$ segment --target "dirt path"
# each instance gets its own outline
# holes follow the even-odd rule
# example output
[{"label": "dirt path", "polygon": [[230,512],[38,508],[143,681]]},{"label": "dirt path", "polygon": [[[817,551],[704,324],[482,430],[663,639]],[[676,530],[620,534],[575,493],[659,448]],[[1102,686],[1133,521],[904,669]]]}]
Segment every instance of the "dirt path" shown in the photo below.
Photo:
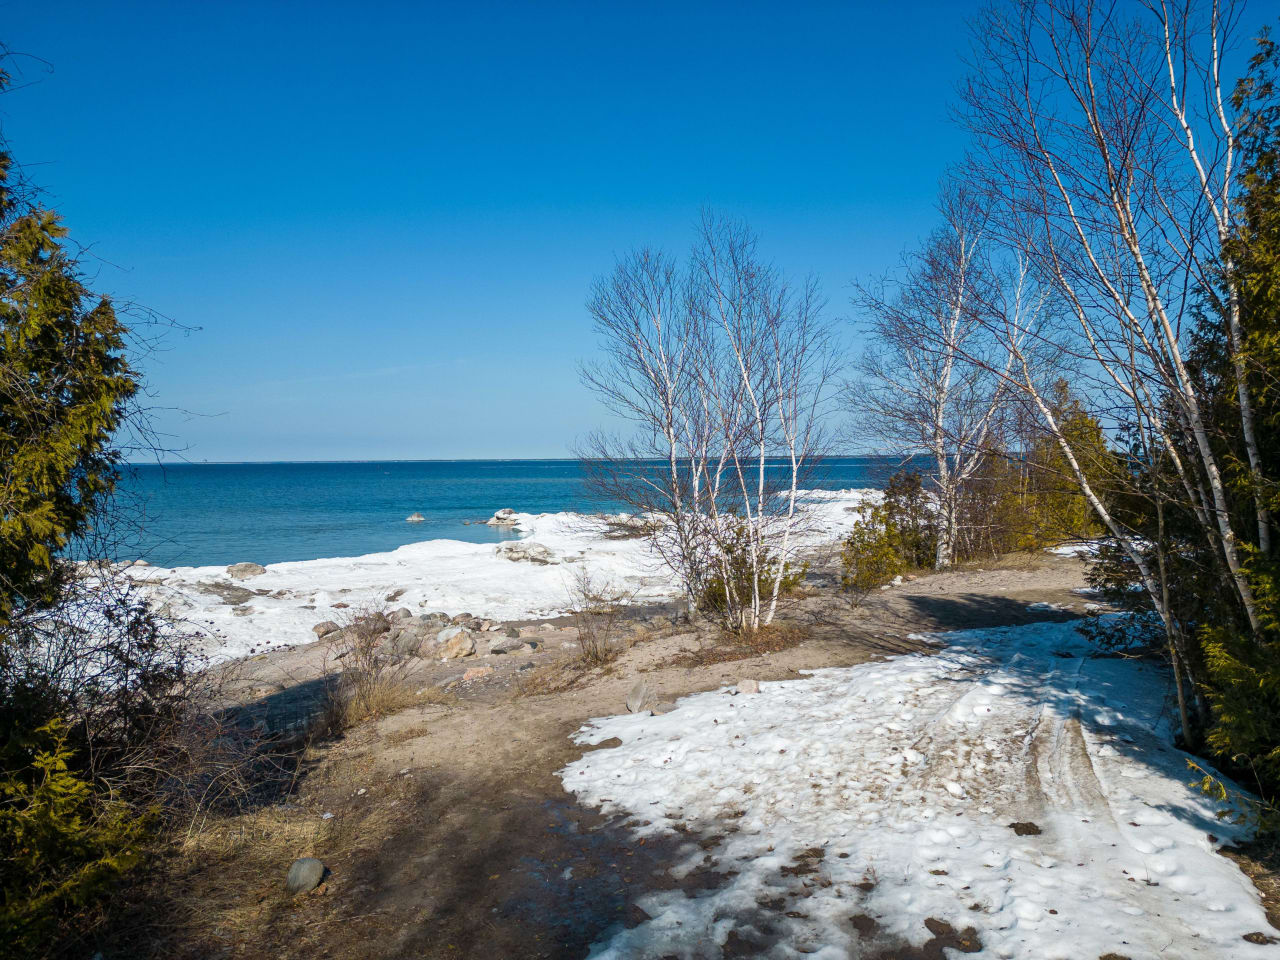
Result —
[{"label": "dirt path", "polygon": [[[1007,568],[964,571],[925,577],[871,597],[863,609],[852,612],[814,577],[817,593],[789,614],[811,637],[798,646],[746,660],[716,662],[697,637],[672,631],[642,643],[576,688],[539,696],[512,696],[512,688],[532,673],[552,672],[570,651],[547,651],[539,671],[519,670],[525,664],[497,663],[493,675],[463,689],[460,704],[409,709],[318,750],[309,758],[295,802],[257,816],[245,830],[258,831],[254,843],[207,844],[174,880],[183,889],[186,914],[175,917],[174,954],[247,958],[379,957],[578,958],[611,926],[645,921],[633,902],[643,890],[716,886],[724,877],[709,868],[675,879],[665,871],[683,851],[677,840],[638,842],[620,820],[608,821],[574,803],[556,773],[584,752],[569,737],[592,717],[624,712],[627,692],[642,677],[661,701],[751,678],[762,680],[793,678],[803,669],[848,665],[923,648],[908,635],[921,631],[1017,624],[1067,616],[1031,604],[1085,605],[1070,589],[1082,586],[1082,565],[1072,558],[1016,558]],[[281,881],[292,857],[318,855],[332,871],[322,893],[285,898]]]}]

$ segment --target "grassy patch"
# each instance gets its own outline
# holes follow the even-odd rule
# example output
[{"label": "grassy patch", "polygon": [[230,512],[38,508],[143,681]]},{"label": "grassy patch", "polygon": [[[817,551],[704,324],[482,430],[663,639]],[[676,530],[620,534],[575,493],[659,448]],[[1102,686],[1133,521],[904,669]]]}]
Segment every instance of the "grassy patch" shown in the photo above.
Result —
[{"label": "grassy patch", "polygon": [[684,652],[663,663],[659,667],[677,667],[692,668],[748,659],[793,648],[808,638],[808,632],[798,624],[787,622],[776,622],[748,633],[723,632],[714,642],[707,644],[696,650]]}]

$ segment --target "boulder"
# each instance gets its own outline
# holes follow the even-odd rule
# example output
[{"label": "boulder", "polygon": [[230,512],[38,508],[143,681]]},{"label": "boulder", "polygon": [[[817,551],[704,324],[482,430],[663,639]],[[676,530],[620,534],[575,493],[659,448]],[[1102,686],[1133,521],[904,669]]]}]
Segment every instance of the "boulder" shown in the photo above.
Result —
[{"label": "boulder", "polygon": [[325,621],[315,625],[312,629],[318,638],[323,639],[338,632],[341,628],[338,624],[332,621]]},{"label": "boulder", "polygon": [[518,523],[516,512],[510,508],[504,508],[499,510],[485,523],[492,526],[516,526]]},{"label": "boulder", "polygon": [[226,572],[232,579],[244,579],[260,575],[266,572],[265,567],[259,564],[251,562],[240,562],[227,567]]},{"label": "boulder", "polygon": [[490,641],[489,648],[490,654],[508,654],[522,651],[526,646],[526,642],[518,636],[512,637],[508,635],[495,638]]},{"label": "boulder", "polygon": [[322,881],[327,871],[323,862],[316,858],[307,857],[296,859],[290,866],[286,880],[286,890],[292,895],[314,890]]},{"label": "boulder", "polygon": [[653,700],[651,688],[647,680],[641,679],[635,683],[629,692],[626,701],[627,710],[632,713],[637,713],[643,710]]},{"label": "boulder", "polygon": [[425,521],[424,515],[419,512],[415,512],[406,517],[406,522],[413,523],[420,523]]},{"label": "boulder", "polygon": [[747,678],[738,680],[737,689],[740,694],[755,694],[760,692],[760,686],[758,680],[751,678]]},{"label": "boulder", "polygon": [[442,659],[455,659],[473,655],[476,649],[476,640],[473,632],[459,626],[453,626],[440,631],[436,638],[437,648],[433,653]]},{"label": "boulder", "polygon": [[496,551],[501,556],[515,562],[527,562],[539,565],[548,565],[560,563],[550,549],[543,545],[532,541],[512,541],[499,546]]},{"label": "boulder", "polygon": [[389,618],[393,623],[401,621],[409,620],[413,618],[413,612],[408,608],[402,607],[390,613]]},{"label": "boulder", "polygon": [[385,641],[386,649],[394,655],[400,657],[417,656],[421,655],[423,643],[428,635],[430,628],[415,621],[398,623],[388,635]]},{"label": "boulder", "polygon": [[468,612],[464,612],[449,618],[448,622],[455,624],[460,624],[474,619],[473,615]]}]

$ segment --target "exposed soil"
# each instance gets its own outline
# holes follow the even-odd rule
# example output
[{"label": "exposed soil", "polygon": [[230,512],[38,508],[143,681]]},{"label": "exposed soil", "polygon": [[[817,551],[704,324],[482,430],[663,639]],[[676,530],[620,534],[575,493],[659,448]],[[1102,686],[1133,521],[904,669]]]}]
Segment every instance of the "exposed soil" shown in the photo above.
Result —
[{"label": "exposed soil", "polygon": [[[611,926],[635,926],[646,918],[634,901],[646,888],[712,889],[725,877],[709,853],[702,868],[675,880],[666,868],[705,838],[685,834],[666,841],[636,841],[622,820],[609,820],[576,805],[556,773],[584,752],[569,737],[591,717],[624,712],[628,691],[643,677],[659,703],[739,681],[793,678],[804,669],[848,665],[929,648],[911,633],[1064,619],[1073,613],[1031,608],[1037,602],[1082,610],[1083,565],[1075,559],[1047,556],[1009,558],[996,569],[974,569],[924,576],[873,596],[858,611],[833,592],[831,571],[818,570],[805,585],[813,594],[786,611],[786,622],[804,637],[800,642],[734,659],[699,655],[717,642],[676,623],[647,621],[634,646],[610,664],[585,670],[574,665],[576,650],[563,622],[539,631],[547,640],[533,655],[486,657],[494,672],[465,684],[456,679],[477,660],[416,666],[412,682],[437,685],[451,681],[457,704],[416,706],[309,751],[295,796],[286,804],[215,826],[174,864],[165,888],[176,895],[166,947],[169,956],[260,958],[373,957],[580,958]],[[263,701],[315,693],[322,654],[316,644],[247,663],[243,682],[267,688]],[[289,899],[282,886],[290,861],[299,856],[318,856],[331,870],[327,882],[316,892]],[[938,925],[924,947],[891,955],[929,957],[980,949],[969,932]],[[729,937],[723,956],[749,956],[766,946]],[[760,911],[803,910],[803,903],[760,904]],[[818,857],[800,858],[793,870],[817,871]],[[854,929],[875,921],[850,916]]]}]

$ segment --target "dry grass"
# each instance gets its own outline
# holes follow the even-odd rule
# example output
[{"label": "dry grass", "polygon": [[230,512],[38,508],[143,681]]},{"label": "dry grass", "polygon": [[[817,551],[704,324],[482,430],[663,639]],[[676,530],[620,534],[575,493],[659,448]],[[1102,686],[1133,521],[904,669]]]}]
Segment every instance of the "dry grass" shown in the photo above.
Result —
[{"label": "dry grass", "polygon": [[[595,671],[602,667],[580,658],[567,661],[555,662],[513,676],[512,698],[516,700],[527,697],[561,693],[578,687],[591,677],[601,675]],[[604,673],[609,673],[614,668],[603,666]]]},{"label": "dry grass", "polygon": [[364,608],[353,612],[329,645],[328,665],[337,678],[330,684],[330,697],[326,712],[325,725],[330,733],[338,734],[364,722],[392,715],[418,701],[406,679],[408,663],[385,652],[382,640],[390,625],[382,609]]},{"label": "dry grass", "polygon": [[1223,848],[1221,852],[1235,863],[1252,881],[1259,892],[1267,918],[1274,930],[1263,932],[1280,937],[1280,907],[1280,838],[1272,837],[1253,841],[1236,848]]},{"label": "dry grass", "polygon": [[417,690],[414,700],[415,705],[433,705],[450,707],[455,706],[461,701],[458,696],[450,691],[438,686],[429,686]]},{"label": "dry grass", "polygon": [[766,654],[793,648],[808,639],[809,634],[801,625],[790,622],[775,622],[751,632],[742,633],[722,632],[714,642],[705,645],[698,649],[680,654],[663,663],[660,667],[676,667],[691,668],[754,658]]}]

